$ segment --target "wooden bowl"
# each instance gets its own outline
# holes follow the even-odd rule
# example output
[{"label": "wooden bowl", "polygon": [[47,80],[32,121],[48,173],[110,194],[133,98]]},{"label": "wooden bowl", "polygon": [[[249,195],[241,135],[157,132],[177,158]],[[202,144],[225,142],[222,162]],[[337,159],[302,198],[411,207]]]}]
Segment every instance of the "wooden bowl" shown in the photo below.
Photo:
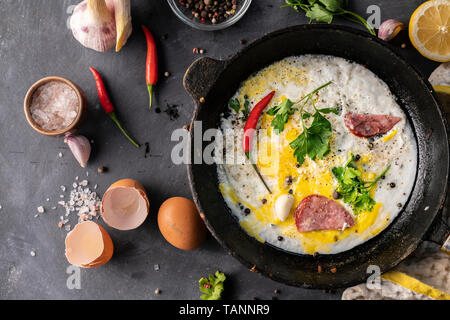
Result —
[{"label": "wooden bowl", "polygon": [[[28,122],[33,129],[38,132],[44,135],[49,136],[61,136],[67,133],[73,133],[79,128],[81,124],[84,120],[86,115],[87,103],[85,96],[81,89],[75,84],[69,80],[61,77],[55,76],[49,76],[41,79],[33,84],[30,88],[26,94],[24,102],[24,111]],[[70,125],[62,129],[56,130],[46,130],[42,128],[33,120],[30,109],[31,102],[33,94],[37,88],[51,81],[59,81],[64,83],[70,86],[75,92],[78,98],[78,111],[77,115],[73,121]]]}]

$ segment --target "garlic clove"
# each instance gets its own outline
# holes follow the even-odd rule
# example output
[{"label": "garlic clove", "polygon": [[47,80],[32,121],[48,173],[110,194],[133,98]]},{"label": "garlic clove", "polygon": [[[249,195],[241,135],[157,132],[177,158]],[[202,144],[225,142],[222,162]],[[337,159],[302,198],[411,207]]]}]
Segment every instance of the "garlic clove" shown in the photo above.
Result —
[{"label": "garlic clove", "polygon": [[115,19],[116,25],[116,52],[120,51],[120,50],[126,43],[128,39],[132,32],[131,11],[131,5],[130,0],[114,0]]},{"label": "garlic clove", "polygon": [[64,142],[68,145],[75,158],[79,163],[81,167],[85,168],[91,153],[91,146],[89,140],[85,137],[80,135],[76,135],[66,134]]},{"label": "garlic clove", "polygon": [[290,194],[283,194],[278,197],[275,203],[274,208],[276,218],[281,221],[285,221],[289,215],[290,213],[291,208],[294,202],[294,197]]},{"label": "garlic clove", "polygon": [[393,39],[401,30],[405,29],[405,25],[400,21],[394,19],[390,19],[385,21],[380,25],[380,27],[378,33],[378,38],[385,41],[389,41]]},{"label": "garlic clove", "polygon": [[100,52],[108,51],[115,46],[116,38],[116,30],[114,10],[114,0],[85,0],[77,5],[70,19],[70,24],[72,32],[76,40],[77,40],[84,46]]}]

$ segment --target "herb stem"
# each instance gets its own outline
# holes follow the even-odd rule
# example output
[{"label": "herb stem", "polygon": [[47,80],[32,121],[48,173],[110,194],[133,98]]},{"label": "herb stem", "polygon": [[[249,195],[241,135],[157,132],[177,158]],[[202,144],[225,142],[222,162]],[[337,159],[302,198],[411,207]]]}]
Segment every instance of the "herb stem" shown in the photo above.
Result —
[{"label": "herb stem", "polygon": [[343,17],[350,21],[358,23],[362,25],[374,36],[376,36],[375,30],[373,28],[367,21],[366,19],[355,13],[344,9],[342,9],[343,14],[347,14],[352,16],[357,19],[353,19],[349,17]]},{"label": "herb stem", "polygon": [[390,168],[391,166],[391,164],[389,164],[376,178],[372,181],[363,182],[364,184],[369,183],[370,183],[370,185],[363,188],[370,189],[381,179],[381,177],[385,175]]}]

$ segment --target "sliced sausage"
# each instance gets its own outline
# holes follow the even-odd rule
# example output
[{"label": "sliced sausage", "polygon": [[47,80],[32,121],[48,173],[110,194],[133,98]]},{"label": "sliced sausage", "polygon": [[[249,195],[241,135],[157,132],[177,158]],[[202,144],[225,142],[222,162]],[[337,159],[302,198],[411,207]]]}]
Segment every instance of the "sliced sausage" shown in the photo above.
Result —
[{"label": "sliced sausage", "polygon": [[346,126],[350,132],[359,137],[371,137],[376,135],[385,133],[392,129],[393,126],[398,123],[402,119],[399,117],[386,115],[370,114],[363,114],[347,113],[344,117]]},{"label": "sliced sausage", "polygon": [[309,195],[302,200],[296,209],[295,214],[295,219],[297,230],[300,232],[305,232],[319,230],[341,230],[354,225],[354,220],[350,213],[341,205],[337,202],[324,196],[318,195]]}]

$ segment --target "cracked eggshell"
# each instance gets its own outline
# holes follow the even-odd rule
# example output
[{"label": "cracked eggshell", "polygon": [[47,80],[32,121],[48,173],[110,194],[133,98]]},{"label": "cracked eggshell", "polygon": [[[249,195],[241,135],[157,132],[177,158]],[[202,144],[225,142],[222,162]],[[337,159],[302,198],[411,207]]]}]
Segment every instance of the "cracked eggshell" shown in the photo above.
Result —
[{"label": "cracked eggshell", "polygon": [[91,221],[88,221],[77,224],[73,230],[67,234],[65,241],[65,254],[68,261],[73,265],[85,268],[93,268],[101,266],[107,263],[112,257],[114,249],[112,240],[109,235],[103,227]]},{"label": "cracked eggshell", "polygon": [[116,182],[109,187],[102,198],[102,205],[101,214],[104,221],[110,226],[116,229],[123,230],[130,230],[139,227],[145,220],[149,211],[149,201],[144,187],[138,182],[132,179],[123,179]]}]

